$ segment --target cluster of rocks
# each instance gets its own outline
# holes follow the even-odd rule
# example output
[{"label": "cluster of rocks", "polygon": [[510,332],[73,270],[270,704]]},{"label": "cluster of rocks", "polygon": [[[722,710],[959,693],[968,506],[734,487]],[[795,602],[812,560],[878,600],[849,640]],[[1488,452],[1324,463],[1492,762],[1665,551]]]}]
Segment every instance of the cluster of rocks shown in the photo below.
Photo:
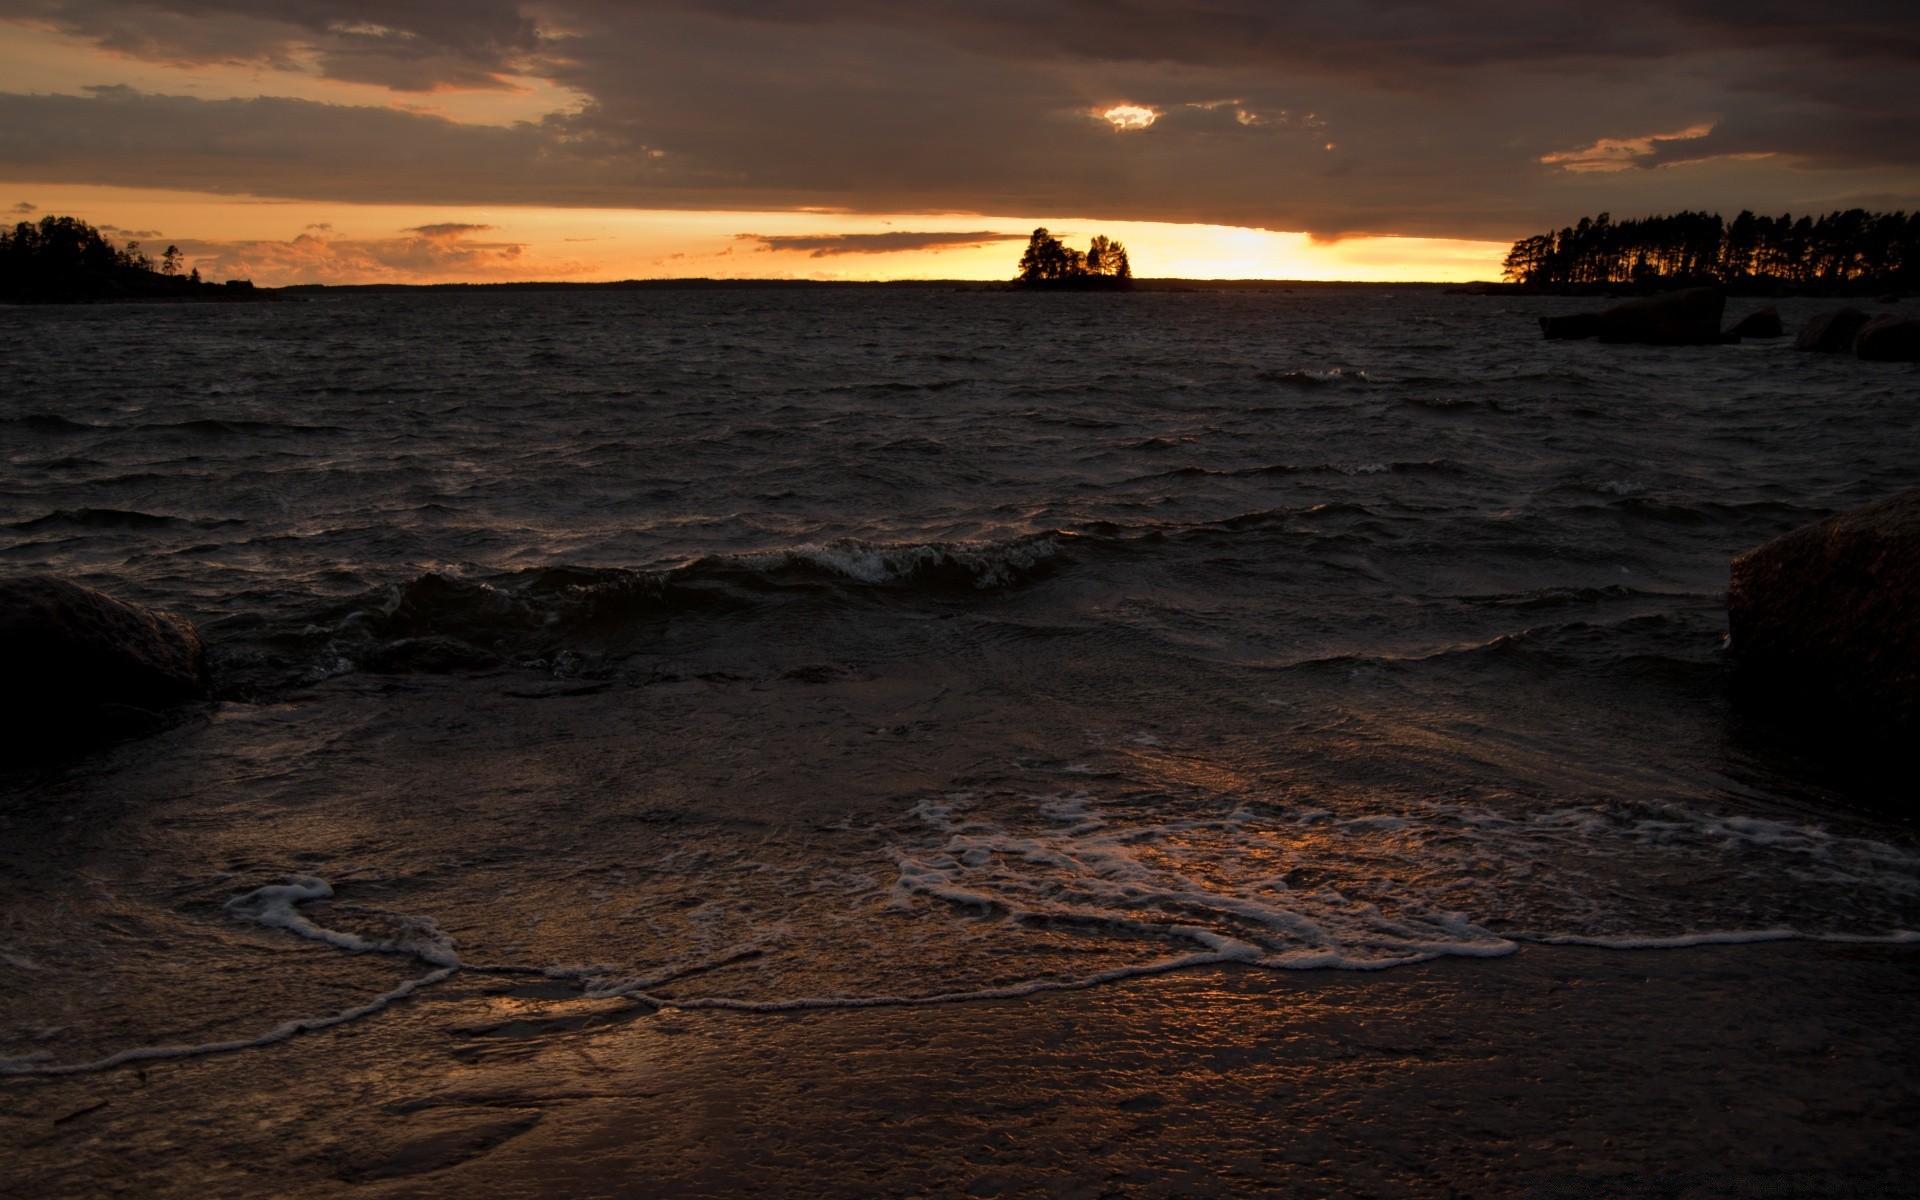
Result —
[{"label": "cluster of rocks", "polygon": [[[1539,317],[1544,338],[1555,340],[1597,339],[1603,343],[1677,346],[1718,344],[1786,336],[1778,310],[1764,307],[1723,330],[1724,297],[1713,288],[1697,288],[1630,300],[1603,311]],[[1850,307],[1812,317],[1800,330],[1794,343],[1799,350],[1832,353],[1851,352],[1865,360],[1898,362],[1920,361],[1920,319],[1889,314],[1873,316]]]},{"label": "cluster of rocks", "polygon": [[1920,319],[1889,314],[1873,315],[1849,307],[1818,315],[1810,319],[1797,334],[1795,345],[1796,350],[1834,354],[1851,352],[1859,358],[1873,361],[1906,362],[1920,361]]}]

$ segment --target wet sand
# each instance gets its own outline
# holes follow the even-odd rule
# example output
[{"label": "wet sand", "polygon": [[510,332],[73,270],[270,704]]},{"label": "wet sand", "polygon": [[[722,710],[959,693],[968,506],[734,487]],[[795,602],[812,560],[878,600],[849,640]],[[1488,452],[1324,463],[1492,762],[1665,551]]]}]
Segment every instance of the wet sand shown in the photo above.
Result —
[{"label": "wet sand", "polygon": [[1896,1196],[1917,1194],[1920,1039],[1911,1019],[1920,955],[1904,949],[1785,944],[1637,952],[1530,946],[1508,960],[1444,960],[1377,973],[1204,970],[1013,1001],[775,1015],[671,1010],[580,998],[572,987],[468,974],[359,1023],[259,1050],[55,1079],[14,1079],[0,1088],[0,1134],[12,1196],[634,1197],[732,1195],[1180,1196]]}]

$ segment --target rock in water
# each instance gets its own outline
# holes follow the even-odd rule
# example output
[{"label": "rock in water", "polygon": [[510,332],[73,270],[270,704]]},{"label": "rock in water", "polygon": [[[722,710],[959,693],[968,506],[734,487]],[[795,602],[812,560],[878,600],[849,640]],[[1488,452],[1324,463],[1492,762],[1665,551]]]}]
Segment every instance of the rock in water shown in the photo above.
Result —
[{"label": "rock in water", "polygon": [[1887,739],[1912,737],[1920,704],[1920,488],[1787,533],[1734,560],[1728,601],[1730,640],[1742,681],[1759,695],[1787,703],[1844,728]]},{"label": "rock in water", "polygon": [[1854,308],[1844,308],[1811,317],[1796,336],[1795,350],[1828,353],[1844,353],[1851,349],[1854,337],[1870,321],[1866,314]]},{"label": "rock in water", "polygon": [[1854,338],[1853,349],[1858,358],[1867,360],[1893,362],[1920,362],[1920,318],[1886,315],[1873,319],[1861,328]]},{"label": "rock in water", "polygon": [[1776,308],[1767,307],[1745,316],[1727,331],[1729,337],[1760,339],[1784,337],[1784,326]]},{"label": "rock in water", "polygon": [[1598,335],[1600,342],[1616,344],[1689,345],[1716,344],[1723,341],[1720,324],[1725,302],[1720,293],[1711,288],[1692,288],[1676,292],[1628,301],[1600,313]]},{"label": "rock in water", "polygon": [[159,711],[209,694],[204,645],[194,626],[180,617],[121,602],[99,591],[54,576],[30,576],[0,581],[0,652],[8,666],[6,681],[17,715],[0,726],[8,759],[37,758],[82,748],[160,725]]},{"label": "rock in water", "polygon": [[1597,336],[1600,326],[1600,316],[1595,313],[1577,313],[1553,316],[1541,316],[1539,320],[1544,338],[1551,340],[1579,340]]}]

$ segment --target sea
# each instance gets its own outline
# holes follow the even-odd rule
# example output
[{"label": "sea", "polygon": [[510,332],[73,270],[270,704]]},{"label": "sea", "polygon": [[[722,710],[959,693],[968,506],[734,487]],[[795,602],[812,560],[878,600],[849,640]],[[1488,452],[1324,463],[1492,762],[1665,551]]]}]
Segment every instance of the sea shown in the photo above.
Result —
[{"label": "sea", "polygon": [[[759,1012],[925,1005],[1091,987],[1202,967],[1365,972],[1570,943],[1628,957],[1712,942],[1920,943],[1920,840],[1909,820],[1912,782],[1848,775],[1790,718],[1751,707],[1730,670],[1724,602],[1731,559],[1781,532],[1920,483],[1920,369],[1794,352],[1789,340],[1675,349],[1542,341],[1534,318],[1593,302],[1385,287],[1041,295],[933,289],[319,293],[291,303],[0,308],[0,559],[8,573],[53,572],[191,619],[207,639],[218,698],[165,731],[84,758],[0,772],[0,1073],[43,1077],[325,1037],[468,976],[665,1009]],[[1789,330],[1823,305],[1780,300]]]}]

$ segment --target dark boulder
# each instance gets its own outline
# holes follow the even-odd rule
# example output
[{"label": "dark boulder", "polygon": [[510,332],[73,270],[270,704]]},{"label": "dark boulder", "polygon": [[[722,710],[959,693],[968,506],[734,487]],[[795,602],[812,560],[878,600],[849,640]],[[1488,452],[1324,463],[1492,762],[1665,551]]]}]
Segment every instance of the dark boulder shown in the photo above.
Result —
[{"label": "dark boulder", "polygon": [[1784,337],[1784,326],[1776,308],[1767,307],[1745,316],[1727,331],[1729,337],[1745,339],[1766,339]]},{"label": "dark boulder", "polygon": [[1589,312],[1540,317],[1539,321],[1544,338],[1551,340],[1580,340],[1597,336],[1600,328],[1600,314]]},{"label": "dark boulder", "polygon": [[1853,350],[1858,357],[1866,360],[1892,362],[1920,362],[1920,318],[1887,315],[1875,318],[1862,327],[1854,337]]},{"label": "dark boulder", "polygon": [[1717,344],[1724,341],[1720,327],[1725,302],[1723,295],[1711,288],[1691,288],[1676,292],[1630,300],[1598,314],[1598,337],[1601,342],[1613,344],[1688,345]]},{"label": "dark boulder", "polygon": [[1728,599],[1730,643],[1739,675],[1749,696],[1789,707],[1828,728],[1891,745],[1913,736],[1920,707],[1920,488],[1787,533],[1734,560]]},{"label": "dark boulder", "polygon": [[1843,308],[1834,311],[1817,315],[1807,321],[1796,336],[1795,350],[1802,351],[1838,354],[1848,352],[1852,347],[1854,337],[1870,321],[1868,315],[1854,308]]},{"label": "dark boulder", "polygon": [[91,588],[54,576],[30,576],[0,581],[0,655],[8,665],[6,684],[16,715],[0,725],[8,759],[37,758],[82,748],[163,725],[165,709],[210,694],[204,647],[195,627],[180,617],[122,602]]}]

